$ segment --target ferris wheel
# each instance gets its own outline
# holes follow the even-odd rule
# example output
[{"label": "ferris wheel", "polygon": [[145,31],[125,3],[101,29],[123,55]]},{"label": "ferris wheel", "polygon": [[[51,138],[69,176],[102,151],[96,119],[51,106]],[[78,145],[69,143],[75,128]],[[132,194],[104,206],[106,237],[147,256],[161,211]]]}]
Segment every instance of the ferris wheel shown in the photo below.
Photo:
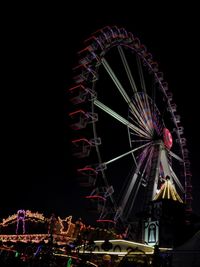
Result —
[{"label": "ferris wheel", "polygon": [[186,212],[191,213],[191,176],[187,145],[184,136],[184,130],[174,102],[172,93],[168,90],[168,85],[158,67],[158,63],[154,61],[152,55],[136,36],[122,28],[108,26],[99,30],[86,40],[83,49],[77,53],[79,58],[78,64],[74,69],[74,84],[69,90],[70,100],[72,104],[72,110],[69,114],[70,124],[75,136],[72,141],[73,153],[77,160],[77,175],[80,185],[85,188],[85,197],[90,203],[92,209],[97,211],[97,217],[98,221],[117,223],[119,220],[126,221],[146,209],[150,201],[154,198],[167,176],[185,204]]}]

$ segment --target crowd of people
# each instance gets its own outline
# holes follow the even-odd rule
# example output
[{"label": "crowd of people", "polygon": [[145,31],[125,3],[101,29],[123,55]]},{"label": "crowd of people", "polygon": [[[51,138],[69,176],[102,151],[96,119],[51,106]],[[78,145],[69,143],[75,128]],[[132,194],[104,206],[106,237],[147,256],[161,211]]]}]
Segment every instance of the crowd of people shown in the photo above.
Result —
[{"label": "crowd of people", "polygon": [[150,262],[149,259],[146,255],[138,255],[135,257],[128,257],[132,255],[127,254],[124,258],[114,257],[108,254],[103,255],[87,254],[74,254],[69,251],[69,247],[65,247],[64,250],[54,246],[51,244],[47,244],[43,243],[35,245],[31,244],[20,244],[10,247],[1,244],[0,249],[0,267],[130,267],[149,267],[147,266],[156,267],[171,267],[171,259],[170,255],[161,255],[159,251],[155,249],[155,253],[152,257]]},{"label": "crowd of people", "polygon": [[81,267],[88,266],[94,266],[96,265],[91,263],[86,259],[75,256],[58,253],[57,249],[51,246],[42,244],[38,244],[37,246],[29,244],[24,245],[20,244],[17,249],[15,248],[9,248],[5,246],[0,246],[0,267],[7,267],[66,267],[83,266]]}]

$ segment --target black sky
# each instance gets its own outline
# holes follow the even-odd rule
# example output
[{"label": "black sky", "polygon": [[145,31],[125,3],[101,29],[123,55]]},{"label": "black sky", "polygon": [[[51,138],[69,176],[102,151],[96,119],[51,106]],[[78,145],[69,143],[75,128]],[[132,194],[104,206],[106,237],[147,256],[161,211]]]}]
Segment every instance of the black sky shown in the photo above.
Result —
[{"label": "black sky", "polygon": [[77,4],[58,6],[51,5],[14,7],[5,9],[2,38],[3,46],[1,50],[3,58],[2,63],[2,77],[3,85],[1,89],[2,111],[1,165],[0,217],[6,216],[21,208],[43,212],[48,215],[52,212],[62,216],[72,215],[76,218],[84,215],[82,209],[80,209],[82,192],[75,181],[70,144],[71,133],[69,128],[65,123],[65,116],[64,107],[67,103],[64,97],[65,90],[72,85],[72,68],[77,62],[76,52],[83,47],[83,41],[98,29],[107,25],[115,25],[123,27],[139,38],[146,46],[160,66],[160,70],[164,72],[165,78],[168,82],[178,108],[178,112],[181,116],[190,153],[191,168],[193,175],[193,210],[200,215],[200,200],[199,155],[200,145],[198,125],[199,121],[199,42],[199,20],[194,6],[182,6],[176,8],[172,5],[162,3],[162,6],[147,6],[144,1],[139,7],[132,1],[131,6],[127,4],[115,4],[110,9],[102,3],[81,5]]}]

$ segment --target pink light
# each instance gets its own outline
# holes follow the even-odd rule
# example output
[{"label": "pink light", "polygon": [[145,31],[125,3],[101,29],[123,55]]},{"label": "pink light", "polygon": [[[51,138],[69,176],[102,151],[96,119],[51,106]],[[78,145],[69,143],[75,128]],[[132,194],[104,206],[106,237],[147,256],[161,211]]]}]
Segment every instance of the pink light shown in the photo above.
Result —
[{"label": "pink light", "polygon": [[172,136],[170,132],[167,128],[164,128],[163,131],[163,138],[165,146],[169,149],[172,147],[173,141]]},{"label": "pink light", "polygon": [[91,199],[100,199],[105,201],[107,199],[103,197],[98,195],[94,195],[92,196],[87,196],[84,198]]}]

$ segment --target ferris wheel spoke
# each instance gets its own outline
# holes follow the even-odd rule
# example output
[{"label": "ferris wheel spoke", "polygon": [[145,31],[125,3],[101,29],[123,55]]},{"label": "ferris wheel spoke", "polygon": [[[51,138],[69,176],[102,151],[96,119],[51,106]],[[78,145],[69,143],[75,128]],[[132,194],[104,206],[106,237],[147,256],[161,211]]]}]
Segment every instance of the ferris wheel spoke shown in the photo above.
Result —
[{"label": "ferris wheel spoke", "polygon": [[[144,140],[143,138],[142,142],[147,141],[148,143],[151,139],[151,137],[147,136],[149,137],[145,137],[140,134],[131,132],[131,135],[133,135],[137,137],[142,138],[143,136]],[[129,129],[131,128],[129,127],[128,127]]]},{"label": "ferris wheel spoke", "polygon": [[148,114],[150,116],[147,116],[148,120],[148,121],[150,125],[151,130],[154,131],[154,128],[152,116],[152,111],[150,106],[149,99],[147,95],[148,94],[143,94],[144,98],[144,101],[147,108]]},{"label": "ferris wheel spoke", "polygon": [[[161,162],[163,169],[165,178],[167,176],[169,176],[171,180],[172,183],[173,181],[174,180],[177,185],[182,192],[184,193],[184,189],[175,173],[172,168],[170,164],[168,163],[167,154],[166,150],[162,150],[161,155]],[[180,161],[183,162],[183,161],[180,157]],[[169,151],[168,151],[169,153],[171,152]],[[179,158],[178,155],[177,158]],[[173,154],[175,155],[174,152]]]},{"label": "ferris wheel spoke", "polygon": [[135,107],[131,101],[131,100],[127,94],[123,87],[116,76],[108,63],[105,58],[102,58],[101,60],[102,64],[115,84],[121,94],[126,102],[137,120],[141,122],[143,125],[143,119],[140,114]]},{"label": "ferris wheel spoke", "polygon": [[140,179],[134,192],[134,193],[130,206],[129,205],[128,210],[126,214],[126,218],[128,218],[130,214],[133,209],[138,193],[140,187],[142,183],[143,182],[144,182],[143,178],[147,168],[149,165],[152,159],[153,150],[152,147],[151,147],[149,155],[145,165],[144,165],[142,173]]},{"label": "ferris wheel spoke", "polygon": [[181,162],[184,162],[182,158],[181,158],[173,152],[170,150],[167,152],[174,158]]},{"label": "ferris wheel spoke", "polygon": [[164,175],[164,177],[168,177],[166,176],[170,177],[170,180],[173,184],[172,174],[171,176],[172,172],[172,169],[170,169],[170,165],[169,160],[167,156],[167,152],[166,149],[163,149],[164,145],[165,144],[160,144],[160,161]]},{"label": "ferris wheel spoke", "polygon": [[[130,130],[127,126],[128,133],[128,137],[130,148],[132,148],[132,145],[130,133]],[[132,153],[133,160],[135,164],[136,167],[137,165],[136,159],[134,153]]]},{"label": "ferris wheel spoke", "polygon": [[[127,210],[126,217],[128,218],[134,206],[134,204],[136,200],[139,189],[141,185],[144,180],[143,178],[145,174],[147,169],[151,163],[153,154],[153,149],[154,148],[150,147],[150,151],[148,151],[148,159],[147,159],[145,164],[143,168],[143,169],[139,182],[138,182],[136,190],[135,189],[134,193],[130,206],[128,208],[128,212]],[[146,179],[145,182],[147,182]]]},{"label": "ferris wheel spoke", "polygon": [[[153,125],[151,111],[149,103],[146,92],[146,88],[142,66],[140,58],[137,54],[136,57],[138,69],[140,80],[142,91],[145,93],[143,94],[136,94],[135,97],[138,101],[139,105],[140,103],[140,107],[141,113],[142,111],[144,115],[144,119],[146,120],[150,133],[153,134]],[[144,99],[141,100],[141,99],[142,98]],[[147,115],[148,113],[148,117]]]},{"label": "ferris wheel spoke", "polygon": [[136,189],[135,189],[133,198],[130,205],[127,209],[126,216],[126,218],[128,218],[133,208],[135,201],[137,197],[141,182],[138,182]]},{"label": "ferris wheel spoke", "polygon": [[145,142],[149,142],[149,140],[142,139],[139,139],[135,140],[131,140],[132,143],[138,143]]},{"label": "ferris wheel spoke", "polygon": [[141,61],[138,55],[136,55],[136,58],[138,67],[139,75],[140,79],[141,87],[144,93],[146,94],[146,87],[144,78],[144,74],[143,73]]},{"label": "ferris wheel spoke", "polygon": [[[137,133],[131,131],[130,134],[131,135],[138,137],[142,137],[142,136],[137,134]],[[143,139],[149,141],[151,139],[149,138],[145,139]],[[130,141],[133,142],[133,140]],[[128,128],[130,129],[129,126]]]},{"label": "ferris wheel spoke", "polygon": [[[156,152],[156,147],[154,147],[155,153],[154,151],[154,155],[157,154],[155,171],[153,184],[153,188],[151,192],[151,200],[153,200],[153,199],[156,194],[157,189],[158,185],[160,170],[160,166],[162,159],[162,153],[163,151],[161,143],[159,141],[158,145],[158,149]],[[168,164],[166,167],[168,171]]]},{"label": "ferris wheel spoke", "polygon": [[[132,149],[132,145],[133,143],[137,144],[135,143],[140,143],[149,142],[149,140],[143,139],[141,139],[131,140],[130,136],[131,134],[134,135],[135,135],[135,134],[129,131],[129,140],[130,146]],[[133,152],[132,155],[136,168],[138,165],[138,164],[135,156]]]},{"label": "ferris wheel spoke", "polygon": [[138,134],[138,135],[148,139],[149,137],[148,133],[147,133],[141,129],[137,127],[131,123],[127,120],[125,119],[120,115],[105,105],[101,102],[96,99],[95,98],[94,103],[95,105],[104,111],[108,114],[110,115],[125,125]]},{"label": "ferris wheel spoke", "polygon": [[138,150],[150,145],[152,142],[147,142],[149,143],[140,146],[129,151],[114,158],[108,161],[103,163],[103,165],[107,165],[106,166],[111,163],[124,157]]},{"label": "ferris wheel spoke", "polygon": [[151,136],[153,135],[153,126],[151,112],[150,107],[148,103],[148,98],[147,100],[146,94],[144,98],[143,95],[144,94],[135,94],[135,100],[134,102],[136,107],[137,105],[139,112],[143,118],[143,122],[145,127],[146,127],[148,131]]},{"label": "ferris wheel spoke", "polygon": [[140,173],[141,168],[146,156],[149,149],[149,147],[146,147],[143,152],[144,157],[140,160],[134,173],[129,184],[121,201],[121,205],[120,206],[122,210],[125,210],[126,206],[131,194],[134,190],[134,187],[138,178],[138,174]]},{"label": "ferris wheel spoke", "polygon": [[134,120],[138,118],[136,118],[134,113],[130,110],[131,114],[134,117],[129,116],[134,123],[134,124],[138,125],[138,126],[143,128],[144,130],[148,132],[149,136],[152,136],[153,132],[153,128],[149,121],[147,114],[150,113],[147,111],[147,107],[145,110],[145,106],[142,103],[139,97],[136,100],[136,96],[139,95],[136,93],[132,103],[137,110],[137,111],[140,115],[142,119],[143,120]]},{"label": "ferris wheel spoke", "polygon": [[154,151],[153,147],[151,147],[149,153],[148,158],[145,165],[144,166],[143,171],[141,177],[143,178],[145,174],[145,172],[148,176],[147,171],[147,167],[149,167],[151,163],[153,155],[153,151]]},{"label": "ferris wheel spoke", "polygon": [[118,46],[118,50],[122,61],[124,67],[130,83],[134,93],[138,92],[137,91],[136,83],[135,82],[131,73],[128,63],[123,50],[121,46]]},{"label": "ferris wheel spoke", "polygon": [[[131,113],[131,116],[129,113],[129,118],[134,124],[134,125],[138,126],[138,127],[143,129],[149,136],[150,139],[151,137],[151,132],[150,132],[148,127],[146,123],[145,122],[145,118],[144,120],[142,112],[141,115],[143,119],[143,120],[142,122],[135,119],[135,117],[133,113]],[[138,112],[140,112],[139,109]]]},{"label": "ferris wheel spoke", "polygon": [[185,191],[183,187],[175,173],[171,167],[170,166],[171,173],[174,181],[181,191],[183,193],[185,193]]}]

